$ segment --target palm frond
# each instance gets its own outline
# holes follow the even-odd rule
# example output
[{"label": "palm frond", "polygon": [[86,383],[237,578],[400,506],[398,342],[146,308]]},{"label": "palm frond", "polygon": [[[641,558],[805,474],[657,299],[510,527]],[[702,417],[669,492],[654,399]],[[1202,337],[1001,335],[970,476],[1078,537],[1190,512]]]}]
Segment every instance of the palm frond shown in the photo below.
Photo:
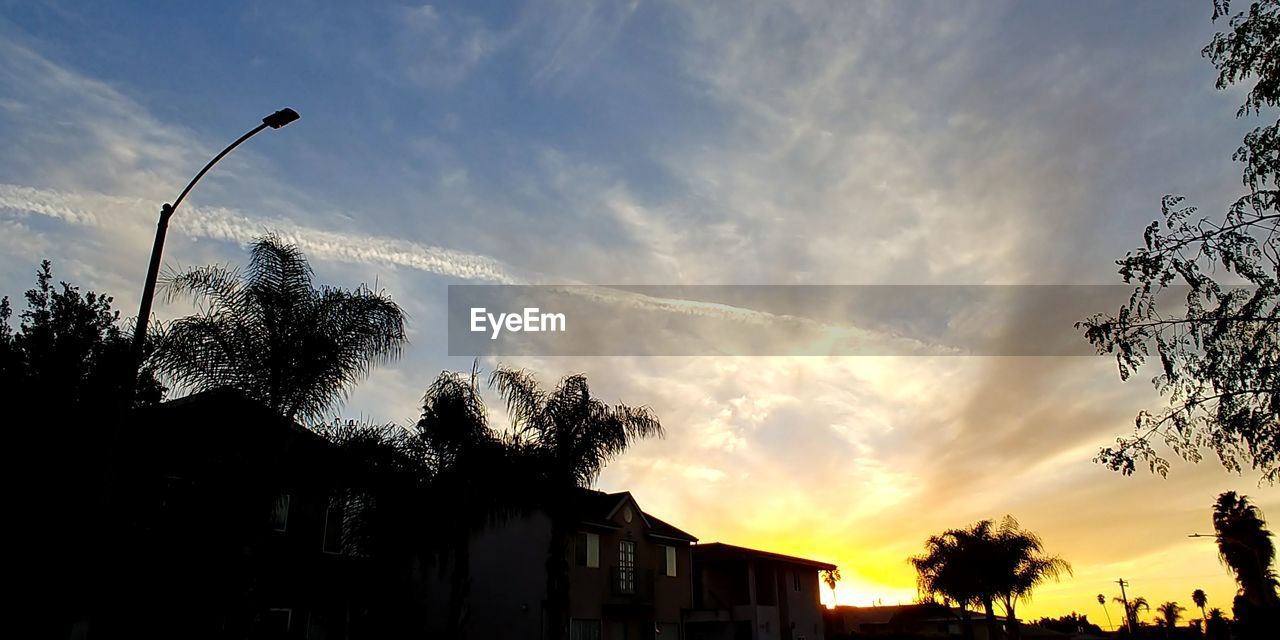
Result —
[{"label": "palm frond", "polygon": [[490,385],[495,387],[505,402],[507,411],[510,416],[513,429],[518,433],[528,429],[538,429],[541,425],[535,424],[543,414],[547,401],[546,393],[541,387],[533,374],[523,369],[514,369],[500,366],[491,374]]},{"label": "palm frond", "polygon": [[352,291],[329,287],[313,288],[313,272],[302,251],[271,234],[253,242],[249,267],[244,271],[218,266],[196,268],[166,277],[165,288],[169,297],[190,296],[200,310],[199,314],[173,322],[167,335],[160,341],[153,361],[158,371],[193,391],[233,385],[290,419],[317,422],[342,404],[353,384],[365,378],[374,367],[399,357],[407,338],[404,311],[388,297],[362,286]]}]

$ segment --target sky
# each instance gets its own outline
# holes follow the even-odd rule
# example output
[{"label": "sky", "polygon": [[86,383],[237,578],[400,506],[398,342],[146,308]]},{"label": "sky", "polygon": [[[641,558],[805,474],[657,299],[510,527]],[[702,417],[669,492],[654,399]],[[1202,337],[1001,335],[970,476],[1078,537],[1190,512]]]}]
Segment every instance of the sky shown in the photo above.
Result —
[{"label": "sky", "polygon": [[[469,369],[471,357],[448,355],[444,315],[449,284],[539,283],[620,285],[877,284],[1116,284],[1114,260],[1136,246],[1165,194],[1177,193],[1217,216],[1242,188],[1231,155],[1253,122],[1234,118],[1245,89],[1215,90],[1213,69],[1198,53],[1214,31],[1209,2],[948,3],[548,2],[532,3],[76,2],[0,2],[0,292],[20,298],[41,259],[52,259],[56,277],[113,296],[124,317],[134,315],[158,211],[214,153],[277,108],[292,106],[303,118],[285,129],[263,133],[216,166],[178,211],[164,252],[168,268],[244,261],[246,243],[269,230],[299,244],[311,259],[319,282],[347,287],[368,283],[390,294],[411,315],[410,344],[398,361],[375,371],[347,399],[344,417],[412,424],[425,388],[439,371]],[[1154,604],[1173,599],[1188,607],[1195,587],[1228,612],[1235,587],[1209,540],[1185,536],[1210,530],[1210,505],[1224,489],[1250,494],[1266,513],[1280,518],[1280,494],[1253,473],[1229,474],[1214,462],[1175,463],[1169,478],[1118,475],[1090,461],[1097,449],[1129,430],[1137,410],[1161,406],[1145,372],[1122,385],[1112,360],[1101,357],[725,357],[484,357],[479,364],[529,367],[547,382],[584,372],[601,399],[653,407],[666,427],[665,439],[641,442],[602,473],[600,489],[632,491],[643,508],[701,538],[811,557],[840,564],[839,604],[904,603],[917,595],[909,558],[930,534],[1011,513],[1074,566],[1074,575],[1040,589],[1021,617],[1080,612],[1107,626],[1095,594],[1118,595],[1117,577]],[[154,311],[164,321],[190,311],[180,303],[160,303]]]}]

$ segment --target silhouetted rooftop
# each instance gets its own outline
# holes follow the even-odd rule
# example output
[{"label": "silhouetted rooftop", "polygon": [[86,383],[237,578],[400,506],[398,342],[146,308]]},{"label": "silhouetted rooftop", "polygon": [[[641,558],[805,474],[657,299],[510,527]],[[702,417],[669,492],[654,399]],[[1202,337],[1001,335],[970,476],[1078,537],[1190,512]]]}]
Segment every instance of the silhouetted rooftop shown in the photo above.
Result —
[{"label": "silhouetted rooftop", "polygon": [[692,549],[695,553],[708,559],[731,559],[749,557],[761,558],[786,563],[810,566],[823,570],[834,570],[836,565],[816,560],[802,558],[776,553],[721,543],[696,544]]},{"label": "silhouetted rooftop", "polygon": [[612,519],[617,510],[629,501],[635,503],[642,519],[647,526],[649,535],[691,542],[697,542],[696,537],[640,509],[638,503],[629,492],[606,493],[593,490],[580,490],[575,507],[582,522],[597,526],[609,528],[618,528]]}]

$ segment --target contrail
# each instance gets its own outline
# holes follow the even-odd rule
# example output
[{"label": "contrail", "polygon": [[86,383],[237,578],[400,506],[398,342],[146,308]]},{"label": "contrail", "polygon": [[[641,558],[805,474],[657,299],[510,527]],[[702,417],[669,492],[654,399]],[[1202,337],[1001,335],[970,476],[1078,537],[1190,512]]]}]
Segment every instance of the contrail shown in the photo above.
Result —
[{"label": "contrail", "polygon": [[[511,275],[511,269],[499,261],[484,256],[395,238],[355,235],[305,227],[282,218],[252,218],[229,208],[193,206],[188,208],[189,215],[176,216],[173,224],[187,236],[247,243],[269,230],[276,233],[314,257],[337,262],[398,266],[468,280],[517,285],[524,281]],[[105,210],[150,210],[155,205],[141,199],[99,194],[85,194],[0,183],[0,211],[17,216],[40,215],[78,226],[99,227],[104,226],[104,217],[94,212]]]},{"label": "contrail", "polygon": [[[231,208],[193,205],[174,219],[174,226],[188,237],[247,243],[269,231],[302,248],[309,256],[334,262],[402,267],[487,284],[549,284],[548,279],[532,273],[524,277],[513,276],[511,267],[486,256],[394,238],[341,233],[303,226],[283,218],[252,218]],[[754,309],[704,301],[648,295],[611,287],[572,282],[562,289],[552,284],[552,290],[602,302],[615,307],[649,309],[671,314],[710,317],[753,325],[800,324],[828,339],[903,343],[899,346],[911,352],[929,352],[932,346],[859,327],[822,323],[800,317],[785,316]],[[37,215],[84,227],[106,227],[114,212],[151,210],[155,204],[140,198],[55,190],[0,183],[0,212],[15,217]]]}]

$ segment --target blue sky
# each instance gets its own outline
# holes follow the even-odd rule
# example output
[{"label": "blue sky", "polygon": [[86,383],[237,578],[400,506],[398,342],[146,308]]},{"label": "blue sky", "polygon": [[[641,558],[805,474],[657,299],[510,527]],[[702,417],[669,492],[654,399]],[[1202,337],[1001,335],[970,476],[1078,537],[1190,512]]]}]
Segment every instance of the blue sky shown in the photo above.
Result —
[{"label": "blue sky", "polygon": [[[1218,91],[1199,49],[1214,31],[1208,3],[754,3],[588,2],[415,4],[407,2],[318,3],[0,2],[0,291],[20,295],[40,258],[51,258],[59,277],[113,295],[126,316],[135,308],[156,212],[214,152],[276,108],[292,106],[303,120],[254,139],[207,176],[177,215],[165,254],[170,266],[242,261],[244,242],[269,229],[284,233],[307,250],[322,281],[345,286],[377,282],[412,313],[412,344],[400,362],[377,372],[352,395],[346,415],[409,422],[425,385],[440,369],[469,367],[469,359],[447,357],[443,324],[446,284],[497,282],[628,284],[1035,284],[1116,282],[1111,261],[1136,245],[1165,193],[1183,193],[1214,216],[1241,187],[1230,156],[1252,123],[1233,119],[1241,91]],[[652,404],[669,428],[668,440],[643,444],[605,473],[602,487],[632,489],[644,506],[704,538],[821,556],[846,567],[840,601],[896,600],[914,593],[905,559],[932,532],[1012,511],[1078,568],[1071,583],[1046,588],[1030,613],[1082,609],[1121,572],[1153,603],[1203,587],[1224,606],[1233,587],[1210,551],[1180,533],[1204,529],[1213,495],[1226,487],[1259,494],[1264,508],[1280,513],[1275,493],[1209,464],[1176,466],[1174,479],[1122,478],[1089,463],[1090,455],[1158,399],[1139,381],[1121,386],[1110,361],[1085,358],[920,358],[529,358],[504,361],[534,368],[547,379],[582,370],[608,400]],[[161,319],[182,314],[182,305],[161,305]]]}]

